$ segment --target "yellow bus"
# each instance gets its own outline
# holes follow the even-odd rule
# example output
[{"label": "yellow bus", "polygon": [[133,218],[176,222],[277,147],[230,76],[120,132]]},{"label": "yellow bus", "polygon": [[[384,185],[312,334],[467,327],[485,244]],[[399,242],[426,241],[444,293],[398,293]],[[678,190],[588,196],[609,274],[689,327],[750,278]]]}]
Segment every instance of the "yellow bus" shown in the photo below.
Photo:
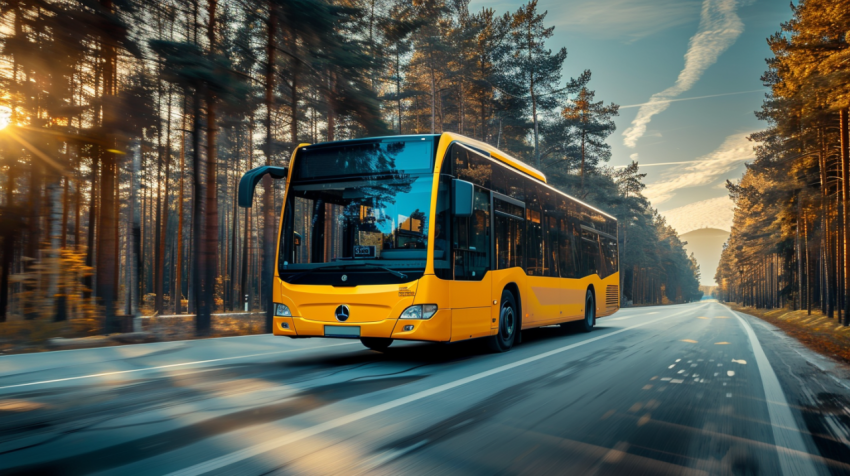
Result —
[{"label": "yellow bus", "polygon": [[247,172],[240,183],[239,200],[242,207],[251,205],[254,187],[266,173],[286,181],[274,278],[274,336],[356,338],[372,350],[383,351],[395,340],[453,342],[484,337],[493,351],[504,352],[520,341],[522,329],[568,323],[590,332],[597,319],[619,310],[617,222],[615,218],[548,185],[542,173],[490,145],[453,133],[359,139],[298,146],[288,168],[262,167]]}]

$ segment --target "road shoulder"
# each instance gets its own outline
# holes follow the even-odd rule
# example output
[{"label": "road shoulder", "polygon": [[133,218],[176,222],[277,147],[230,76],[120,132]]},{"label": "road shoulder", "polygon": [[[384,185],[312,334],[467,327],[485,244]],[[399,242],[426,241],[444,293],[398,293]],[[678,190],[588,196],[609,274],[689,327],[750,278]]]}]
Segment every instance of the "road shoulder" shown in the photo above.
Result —
[{"label": "road shoulder", "polygon": [[850,465],[844,463],[850,444],[850,366],[814,352],[779,328],[759,318],[736,310],[751,326],[775,372],[800,429],[811,434],[811,438],[806,438],[807,444],[816,446],[808,451],[813,454],[819,454],[825,459],[833,474],[850,474]]}]

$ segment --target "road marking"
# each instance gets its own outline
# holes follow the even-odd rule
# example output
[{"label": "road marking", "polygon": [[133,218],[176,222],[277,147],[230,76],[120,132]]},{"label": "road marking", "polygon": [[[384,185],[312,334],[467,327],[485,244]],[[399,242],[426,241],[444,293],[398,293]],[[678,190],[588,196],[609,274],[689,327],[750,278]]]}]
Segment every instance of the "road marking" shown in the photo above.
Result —
[{"label": "road marking", "polygon": [[172,473],[168,476],[186,476],[203,474],[259,455],[278,448],[366,418],[455,388],[509,370],[594,342],[614,336],[624,332],[691,312],[696,309],[686,309],[671,315],[638,324],[556,349],[441,385],[343,416],[261,443],[206,461]]},{"label": "road marking", "polygon": [[[731,311],[745,330],[751,343],[757,366],[761,377],[779,461],[782,472],[786,476],[807,474],[818,474],[810,458],[806,457],[809,453],[776,375],[758,339],[749,323],[736,312]],[[817,457],[820,455],[811,455]]]},{"label": "road marking", "polygon": [[277,354],[287,353],[331,347],[356,344],[353,342],[347,342],[345,343],[305,348],[287,350],[253,354],[206,360],[181,363],[127,370],[106,372],[95,374],[57,379],[3,386],[0,386],[0,390],[14,388],[45,384],[84,379],[139,372],[150,370],[155,370],[185,366],[246,358]]},{"label": "road marking", "polygon": [[650,315],[657,314],[660,312],[651,312],[647,313],[643,313],[634,315],[615,318],[609,319],[606,320],[608,321],[616,321],[634,318],[635,317],[645,316]]}]

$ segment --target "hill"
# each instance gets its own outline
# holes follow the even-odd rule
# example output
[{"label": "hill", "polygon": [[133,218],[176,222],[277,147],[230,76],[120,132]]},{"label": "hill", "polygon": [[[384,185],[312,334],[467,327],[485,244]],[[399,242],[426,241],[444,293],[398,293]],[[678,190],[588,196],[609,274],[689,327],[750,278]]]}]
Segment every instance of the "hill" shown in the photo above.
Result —
[{"label": "hill", "polygon": [[695,256],[700,266],[701,274],[700,284],[709,286],[714,285],[714,277],[720,258],[722,247],[730,235],[731,232],[715,228],[702,228],[680,235],[681,240],[688,242],[685,248],[688,254],[693,253]]},{"label": "hill", "polygon": [[669,210],[660,213],[666,218],[668,224],[672,226],[680,235],[704,228],[724,230],[731,228],[734,212],[734,204],[728,196],[721,197],[704,200]]}]

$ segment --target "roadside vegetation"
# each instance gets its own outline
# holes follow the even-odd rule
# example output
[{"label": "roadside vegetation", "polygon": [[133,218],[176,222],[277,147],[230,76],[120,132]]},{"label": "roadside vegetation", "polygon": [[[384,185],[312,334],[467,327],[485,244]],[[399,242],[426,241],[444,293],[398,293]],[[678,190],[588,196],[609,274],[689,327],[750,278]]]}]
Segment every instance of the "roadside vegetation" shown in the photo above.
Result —
[{"label": "roadside vegetation", "polygon": [[850,105],[850,49],[848,45],[850,26],[850,4],[845,0],[805,0],[792,7],[791,19],[767,40],[775,56],[767,60],[768,69],[761,79],[771,88],[757,117],[767,123],[767,129],[751,136],[756,145],[756,158],[738,184],[726,183],[736,206],[733,228],[715,276],[722,300],[738,302],[753,308],[804,310],[807,315],[819,312],[846,325],[850,324],[850,249],[848,245],[850,178],[850,121],[847,116]]}]

